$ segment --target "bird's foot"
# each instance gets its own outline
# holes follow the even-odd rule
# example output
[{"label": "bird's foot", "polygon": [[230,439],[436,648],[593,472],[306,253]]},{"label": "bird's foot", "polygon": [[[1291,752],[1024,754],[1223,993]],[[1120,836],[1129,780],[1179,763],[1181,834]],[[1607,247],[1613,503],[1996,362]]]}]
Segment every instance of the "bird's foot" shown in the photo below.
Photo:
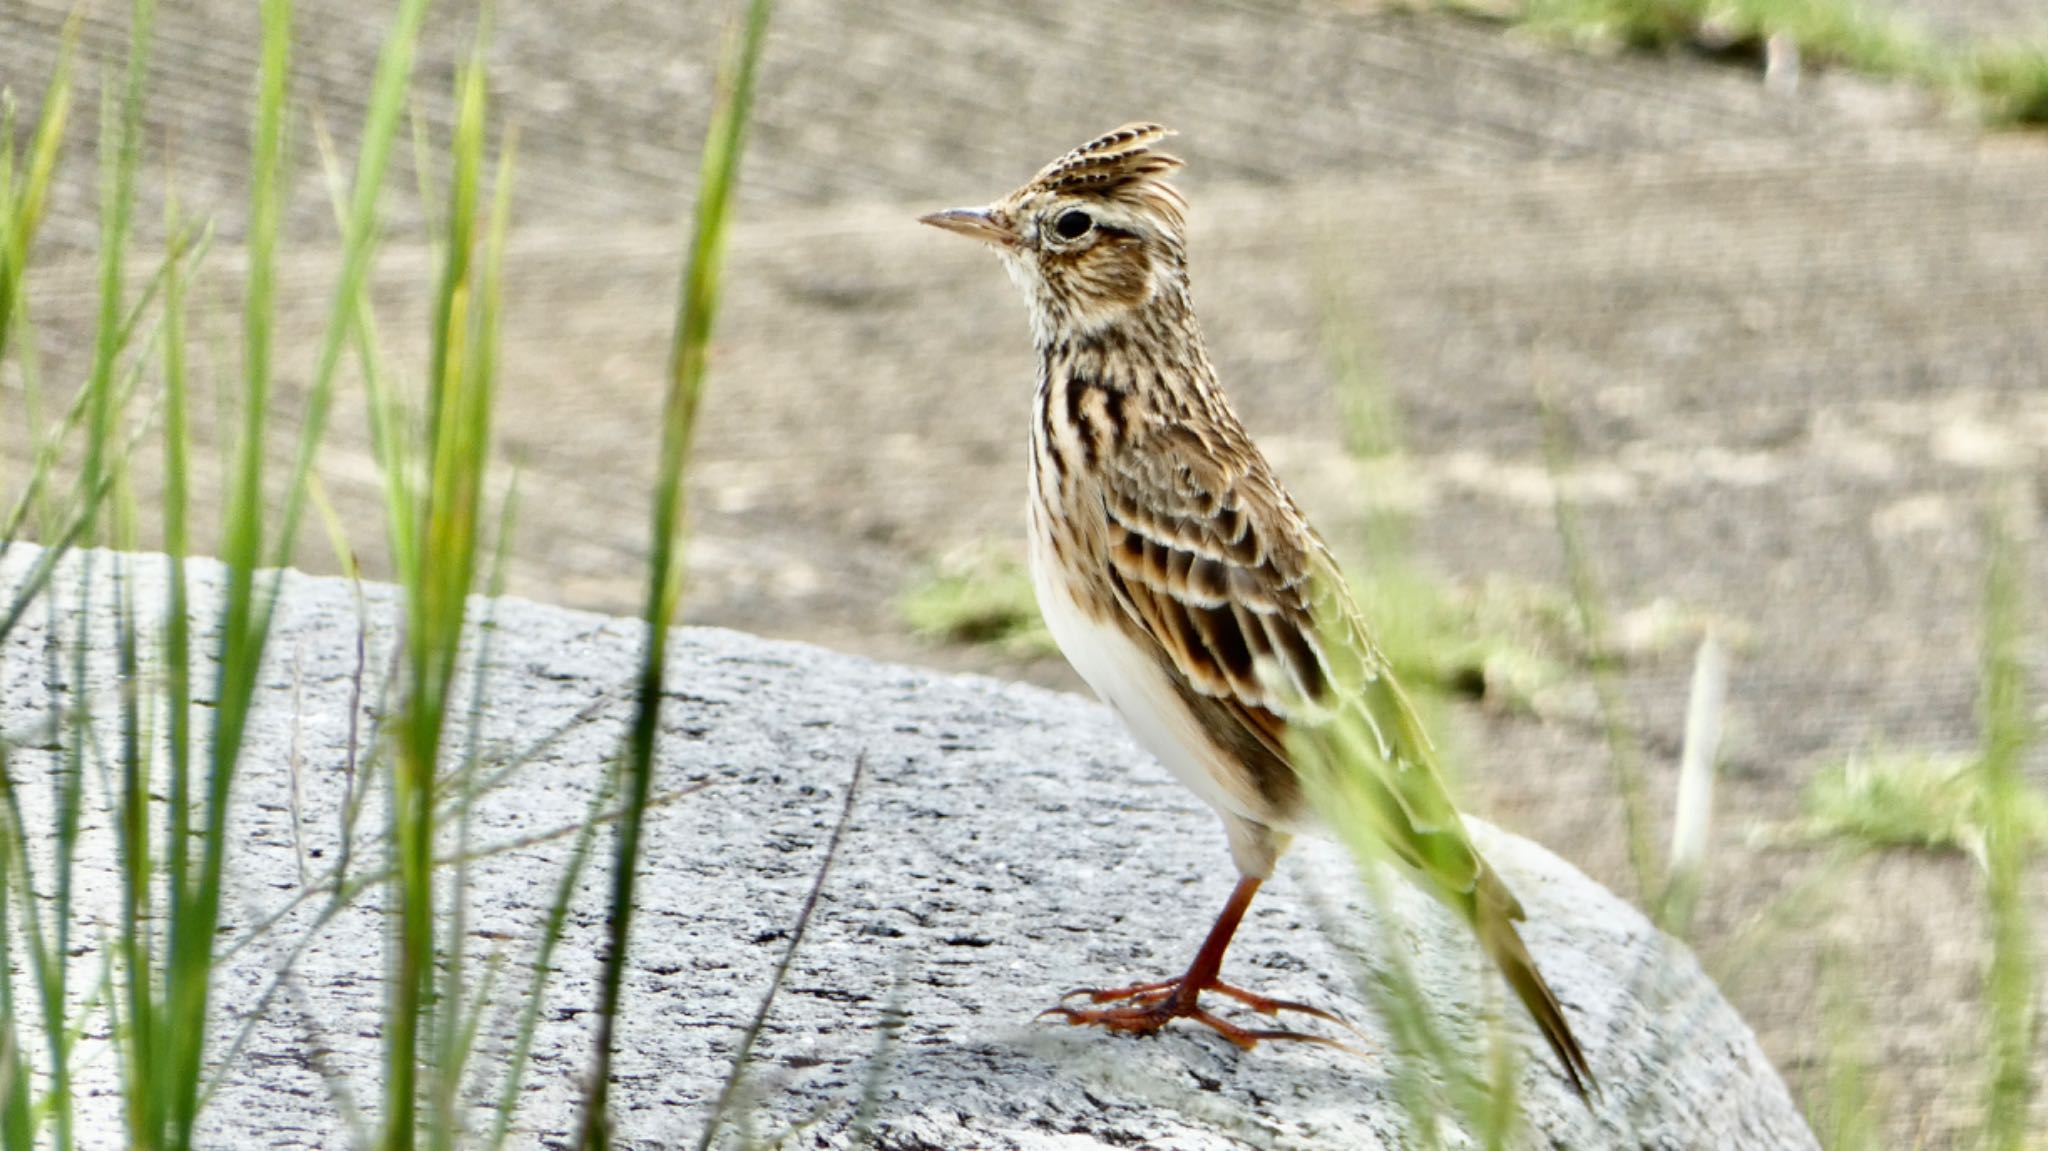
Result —
[{"label": "bird's foot", "polygon": [[[1282,1029],[1242,1027],[1201,1008],[1199,1001],[1201,991],[1215,991],[1263,1015],[1274,1016],[1287,1012],[1307,1015],[1342,1027],[1364,1042],[1363,1033],[1336,1014],[1307,1004],[1263,996],[1213,979],[1195,986],[1183,976],[1168,980],[1111,989],[1079,989],[1063,995],[1060,1004],[1041,1013],[1039,1018],[1056,1017],[1076,1026],[1099,1026],[1112,1031],[1146,1035],[1157,1032],[1173,1019],[1185,1018],[1208,1026],[1242,1049],[1250,1050],[1263,1040],[1309,1042],[1362,1054],[1357,1047],[1328,1037]],[[1092,1004],[1119,1004],[1113,1007],[1079,1008],[1066,1005],[1077,998]]]}]

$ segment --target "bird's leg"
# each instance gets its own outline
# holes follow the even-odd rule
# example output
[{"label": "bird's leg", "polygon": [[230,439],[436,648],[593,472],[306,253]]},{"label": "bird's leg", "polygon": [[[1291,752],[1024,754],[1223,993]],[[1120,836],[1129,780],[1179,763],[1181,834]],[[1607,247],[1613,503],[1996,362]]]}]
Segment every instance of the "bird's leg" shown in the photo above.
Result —
[{"label": "bird's leg", "polygon": [[[1240,1047],[1249,1050],[1261,1040],[1297,1040],[1351,1049],[1345,1044],[1324,1037],[1284,1030],[1240,1028],[1200,1008],[1199,994],[1211,989],[1267,1016],[1289,1011],[1323,1019],[1358,1033],[1350,1024],[1328,1011],[1305,1004],[1266,997],[1223,983],[1218,976],[1228,947],[1262,880],[1248,876],[1241,878],[1186,972],[1174,979],[1111,989],[1081,989],[1062,996],[1062,1005],[1047,1010],[1041,1016],[1057,1016],[1074,1025],[1092,1025],[1135,1034],[1152,1034],[1176,1018],[1186,1018],[1209,1026]],[[1064,1006],[1065,1001],[1080,998],[1094,1004],[1121,1004],[1112,1008],[1080,1009]]]}]

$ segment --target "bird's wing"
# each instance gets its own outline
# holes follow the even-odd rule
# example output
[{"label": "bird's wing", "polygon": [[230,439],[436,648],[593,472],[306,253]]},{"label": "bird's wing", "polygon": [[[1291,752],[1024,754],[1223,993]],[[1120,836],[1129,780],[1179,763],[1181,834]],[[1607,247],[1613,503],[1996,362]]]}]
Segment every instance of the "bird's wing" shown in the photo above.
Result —
[{"label": "bird's wing", "polygon": [[1210,731],[1226,720],[1283,761],[1293,763],[1290,728],[1347,720],[1373,734],[1374,754],[1343,757],[1387,846],[1452,900],[1473,894],[1485,869],[1436,770],[1432,746],[1416,714],[1375,645],[1333,558],[1284,493],[1256,448],[1242,435],[1202,432],[1182,423],[1159,422],[1143,428],[1104,462],[1101,476],[1110,580],[1129,616],[1155,643],[1163,659],[1191,689],[1189,703],[1219,713],[1202,717]]},{"label": "bird's wing", "polygon": [[1285,771],[1297,770],[1299,746],[1290,736],[1306,734],[1319,762],[1338,775],[1331,795],[1370,824],[1381,842],[1441,898],[1467,916],[1485,949],[1534,1018],[1576,1091],[1598,1090],[1587,1058],[1515,926],[1524,909],[1473,846],[1436,769],[1431,741],[1372,638],[1328,549],[1300,515],[1247,437],[1218,430],[1211,439],[1183,424],[1157,423],[1106,459],[1102,479],[1109,577],[1129,618],[1151,638],[1207,731]]}]

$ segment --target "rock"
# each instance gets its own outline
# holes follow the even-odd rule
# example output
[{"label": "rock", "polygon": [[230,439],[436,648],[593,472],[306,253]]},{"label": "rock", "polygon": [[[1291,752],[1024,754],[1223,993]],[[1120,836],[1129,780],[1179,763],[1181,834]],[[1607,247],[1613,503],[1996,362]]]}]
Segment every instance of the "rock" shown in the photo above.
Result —
[{"label": "rock", "polygon": [[[1267,1044],[1247,1054],[1197,1026],[1138,1040],[1033,1020],[1065,988],[1169,975],[1184,964],[1233,880],[1219,826],[1094,703],[1026,686],[921,671],[725,631],[686,628],[677,635],[650,823],[614,1081],[621,1148],[694,1146],[785,951],[843,809],[851,813],[813,916],[767,1014],[728,1127],[808,1147],[852,1147],[863,1094],[876,1148],[1394,1148],[1418,1142],[1392,1092],[1399,1056],[1359,977],[1398,954],[1414,964],[1441,1027],[1483,1055],[1486,1011],[1509,1001],[1450,915],[1399,881],[1378,905],[1333,843],[1303,842],[1254,907],[1230,956],[1229,977],[1266,993],[1328,1006],[1358,1023],[1371,1048],[1364,1056],[1303,1044]],[[215,974],[217,1055],[242,1019],[262,1010],[203,1118],[203,1146],[335,1147],[349,1131],[337,1091],[372,1118],[379,1108],[385,928],[377,887],[318,924],[339,851],[352,693],[360,677],[367,757],[396,631],[394,590],[287,574],[234,806],[223,944],[237,947]],[[1815,1147],[1775,1071],[1690,955],[1624,903],[1539,847],[1475,822],[1481,845],[1529,909],[1526,937],[1581,1037],[1605,1091],[1590,1108],[1568,1093],[1526,1016],[1508,1011],[1529,1146],[1760,1149]],[[484,986],[485,957],[502,956],[476,1054],[480,1129],[493,1119],[509,1014],[526,1003],[533,943],[629,712],[639,624],[511,600],[473,601],[485,674],[471,845],[499,850],[470,864],[466,891],[471,996]],[[0,651],[0,717],[30,828],[50,827],[46,626],[55,619],[68,646],[87,603],[93,636],[86,693],[110,754],[118,716],[108,610],[117,577],[156,619],[165,560],[94,552],[59,568],[56,612],[30,611]],[[515,1145],[559,1146],[572,1137],[589,1046],[610,842],[606,835],[576,890],[512,1125]],[[89,766],[73,985],[93,983],[118,888],[102,776]],[[79,1130],[104,1143],[119,1130],[118,1067],[96,1009],[80,1052]],[[355,833],[353,875],[382,867],[383,783],[378,779]],[[210,653],[220,567],[193,562],[200,651]],[[0,564],[0,587],[14,588],[36,553],[19,545]],[[211,696],[210,654],[194,677]]]}]

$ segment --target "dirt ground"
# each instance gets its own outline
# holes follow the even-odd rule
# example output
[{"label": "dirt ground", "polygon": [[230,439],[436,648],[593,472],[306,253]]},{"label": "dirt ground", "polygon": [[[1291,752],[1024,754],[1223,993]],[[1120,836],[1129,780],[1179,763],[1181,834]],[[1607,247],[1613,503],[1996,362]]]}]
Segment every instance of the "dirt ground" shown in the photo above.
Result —
[{"label": "dirt ground", "polygon": [[[1870,746],[1966,752],[1975,742],[1984,499],[2014,477],[2037,535],[2048,493],[2048,141],[1978,132],[1922,94],[1838,75],[1809,74],[1793,96],[1767,92],[1750,69],[1680,57],[1585,58],[1484,23],[1357,4],[1146,0],[867,6],[793,0],[778,6],[692,484],[691,619],[891,658],[1079,687],[1062,665],[919,641],[897,605],[939,556],[964,543],[1018,540],[1031,357],[1021,306],[988,256],[910,223],[916,211],[992,198],[1086,135],[1141,115],[1181,129],[1198,293],[1218,367],[1248,422],[1326,533],[1354,549],[1373,510],[1404,512],[1419,563],[1451,584],[1565,585],[1536,390],[1555,397],[1571,447],[1564,481],[1612,612],[1641,621],[1662,601],[1737,643],[1714,844],[1693,941],[1801,1097],[1818,1094],[1829,1048],[1821,992],[1832,979],[1860,1004],[1891,1145],[1955,1146],[1981,1107],[1982,876],[1966,858],[1894,852],[1848,866],[1798,915],[1785,901],[1831,871],[1827,852],[1785,841],[1815,770]],[[521,135],[497,481],[520,475],[511,591],[578,607],[631,611],[639,600],[659,387],[718,6],[631,1],[579,9],[499,7],[493,53],[496,98]],[[1635,895],[1602,727],[1581,683],[1535,711],[1468,706],[1454,734],[1473,809],[1541,841],[1620,891]],[[202,373],[232,376],[231,307],[253,29],[223,0],[164,11],[151,139],[169,142],[184,203],[217,216],[219,322],[198,340]],[[56,202],[33,299],[50,380],[74,379],[90,321],[91,151],[80,142]],[[347,146],[384,16],[329,2],[301,4],[300,99]],[[1668,815],[1694,634],[1683,629],[1624,662],[1624,689],[1658,818]],[[1397,476],[1346,453],[1327,343],[1334,330],[1366,346],[1399,412],[1408,458]],[[415,364],[433,265],[404,172],[395,176],[379,303],[394,362]],[[380,566],[376,479],[357,399],[346,396],[319,467],[358,551]],[[332,273],[330,218],[309,171],[295,201],[296,254],[279,291],[287,333],[317,330]],[[67,4],[25,0],[0,8],[0,79],[34,104]],[[449,69],[468,31],[451,18],[422,53],[422,115],[444,129]],[[2036,546],[2033,669],[2048,684],[2042,546]],[[20,476],[31,439],[13,414],[0,419],[0,465]],[[83,43],[96,60],[118,59],[121,28],[89,22]],[[326,541],[309,531],[299,554],[310,570],[336,569]],[[1971,26],[1997,26],[2004,10],[1984,0]],[[4,376],[0,410],[17,411],[19,380]]]}]

